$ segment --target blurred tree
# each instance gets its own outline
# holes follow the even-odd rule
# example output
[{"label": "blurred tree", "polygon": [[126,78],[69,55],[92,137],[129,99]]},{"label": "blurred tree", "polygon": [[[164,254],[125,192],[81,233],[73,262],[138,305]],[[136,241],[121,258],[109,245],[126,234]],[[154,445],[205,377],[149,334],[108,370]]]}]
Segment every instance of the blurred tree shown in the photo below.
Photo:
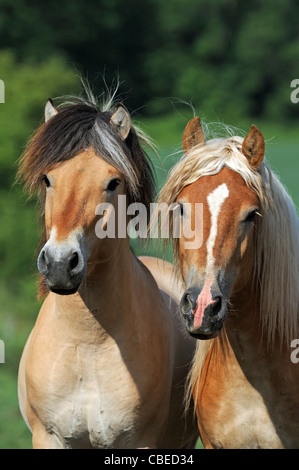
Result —
[{"label": "blurred tree", "polygon": [[53,55],[64,57],[72,68],[89,77],[92,82],[98,74],[104,74],[110,84],[117,73],[123,83],[119,91],[130,93],[122,95],[131,109],[143,107],[154,97],[154,102],[143,110],[144,114],[170,111],[169,103],[161,98],[172,96],[191,101],[196,105],[216,113],[231,115],[275,116],[285,119],[295,116],[294,107],[288,98],[290,81],[298,76],[299,48],[299,31],[298,27],[299,3],[293,0],[253,0],[247,3],[240,0],[170,0],[143,0],[142,5],[136,0],[88,0],[65,0],[62,6],[59,0],[44,2],[36,0],[0,0],[0,43],[2,48],[13,49],[18,61],[38,63]]},{"label": "blurred tree", "polygon": [[44,117],[44,106],[48,98],[65,93],[78,92],[79,84],[78,80],[62,58],[51,57],[37,63],[18,62],[13,52],[9,50],[0,52],[0,74],[5,83],[5,104],[0,105],[0,141],[1,145],[0,152],[0,187],[9,189],[14,179],[15,169],[12,165],[22,153],[26,141]]},{"label": "blurred tree", "polygon": [[158,87],[158,94],[163,96],[171,94],[192,101],[195,105],[215,113],[230,117],[243,115],[273,117],[283,119],[294,116],[297,112],[289,99],[289,84],[292,77],[299,76],[298,64],[299,60],[299,30],[298,25],[299,3],[291,0],[270,0],[246,2],[238,0],[198,0],[164,2],[159,0],[159,10],[163,27],[159,49],[153,50],[145,64],[153,89]]},{"label": "blurred tree", "polygon": [[93,81],[98,74],[103,74],[108,83],[112,82],[116,75],[120,75],[120,80],[126,83],[122,90],[130,91],[130,99],[133,106],[140,106],[148,96],[145,76],[143,68],[144,54],[147,49],[156,46],[152,42],[155,26],[151,23],[155,21],[156,11],[155,2],[144,0],[141,8],[140,3],[135,0],[91,0],[87,2],[82,0],[65,0],[62,7],[60,0],[52,0],[48,2],[41,2],[37,0],[17,0],[13,3],[8,0],[2,0],[0,7],[0,41],[1,47],[11,48],[15,51],[17,59],[37,62],[54,53],[66,57],[74,70],[78,70]]}]

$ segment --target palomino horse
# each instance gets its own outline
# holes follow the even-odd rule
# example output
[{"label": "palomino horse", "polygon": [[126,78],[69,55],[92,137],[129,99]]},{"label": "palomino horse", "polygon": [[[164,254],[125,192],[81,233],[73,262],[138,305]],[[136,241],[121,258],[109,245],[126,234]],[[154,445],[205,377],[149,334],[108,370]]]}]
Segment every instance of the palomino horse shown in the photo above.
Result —
[{"label": "palomino horse", "polygon": [[[111,105],[101,111],[94,103],[82,102],[66,105],[58,111],[49,100],[45,110],[46,120],[32,139],[22,158],[20,175],[31,192],[38,190],[45,209],[44,215],[46,239],[38,258],[38,267],[45,279],[50,292],[45,299],[32,332],[25,347],[19,368],[19,401],[22,414],[32,432],[34,448],[172,448],[193,446],[199,433],[191,411],[186,418],[183,407],[186,379],[196,343],[181,332],[173,317],[180,298],[174,294],[172,265],[150,258],[143,258],[165,292],[160,291],[150,271],[132,253],[128,236],[99,238],[95,233],[99,218],[95,209],[101,203],[109,203],[117,215],[117,200],[119,195],[128,196],[128,202],[137,201],[149,206],[153,193],[153,175],[135,129],[125,108],[121,104],[112,112]],[[113,212],[108,207],[102,220],[102,229],[106,227]],[[177,284],[176,291],[184,293]]]},{"label": "palomino horse", "polygon": [[[189,396],[193,395],[201,438],[206,448],[299,448],[299,365],[292,362],[292,340],[299,337],[298,315],[299,299],[299,225],[293,203],[280,182],[263,160],[265,147],[262,133],[253,125],[245,139],[238,137],[206,140],[198,117],[188,123],[183,136],[184,156],[172,170],[160,195],[160,201],[170,204],[176,202],[181,206],[181,218],[190,218],[194,225],[195,203],[202,204],[203,215],[201,248],[186,250],[186,239],[183,235],[174,245],[174,250],[186,288],[180,304],[181,315],[188,333],[198,339],[190,380]],[[189,212],[184,210],[184,203],[189,203]]]}]

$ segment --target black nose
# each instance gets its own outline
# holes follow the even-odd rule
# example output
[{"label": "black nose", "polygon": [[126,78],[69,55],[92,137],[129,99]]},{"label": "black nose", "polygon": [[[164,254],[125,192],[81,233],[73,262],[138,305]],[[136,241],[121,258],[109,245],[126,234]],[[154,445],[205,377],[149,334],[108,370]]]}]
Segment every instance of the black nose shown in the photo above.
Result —
[{"label": "black nose", "polygon": [[77,251],[72,251],[57,259],[55,257],[55,251],[51,251],[45,247],[41,251],[38,260],[38,270],[44,275],[50,289],[54,292],[61,294],[71,294],[77,291],[85,273],[86,265],[82,253]]},{"label": "black nose", "polygon": [[55,269],[58,265],[62,266],[66,273],[71,276],[77,274],[79,269],[79,254],[76,252],[74,252],[65,257],[64,261],[56,261],[46,249],[41,251],[38,260],[38,266],[39,270],[42,274],[46,276]]}]

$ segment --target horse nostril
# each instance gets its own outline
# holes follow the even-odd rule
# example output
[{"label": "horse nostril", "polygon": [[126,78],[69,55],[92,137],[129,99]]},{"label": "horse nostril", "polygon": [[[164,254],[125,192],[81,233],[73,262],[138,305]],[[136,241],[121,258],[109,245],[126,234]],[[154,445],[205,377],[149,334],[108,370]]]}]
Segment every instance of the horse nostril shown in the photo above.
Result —
[{"label": "horse nostril", "polygon": [[44,263],[45,265],[46,263],[45,251],[43,250],[41,253],[39,258],[40,262]]},{"label": "horse nostril", "polygon": [[38,258],[38,268],[41,273],[45,275],[47,274],[49,267],[49,261],[45,250],[42,250]]},{"label": "horse nostril", "polygon": [[196,308],[196,304],[198,296],[200,292],[198,288],[189,288],[185,293],[182,298],[181,303],[181,307],[184,312],[187,312],[191,310],[195,310]]},{"label": "horse nostril", "polygon": [[225,302],[222,296],[216,296],[213,302],[213,316],[211,320],[213,323],[217,323],[223,316],[225,312]]},{"label": "horse nostril", "polygon": [[73,253],[70,259],[70,270],[73,271],[78,265],[79,261],[79,257],[77,252],[76,252],[74,253]]},{"label": "horse nostril", "polygon": [[217,296],[213,301],[213,314],[214,316],[218,316],[219,312],[221,311],[222,305],[222,298],[221,296]]},{"label": "horse nostril", "polygon": [[185,293],[182,298],[181,301],[181,307],[184,312],[186,312],[190,309],[190,305],[188,293]]},{"label": "horse nostril", "polygon": [[191,309],[193,310],[194,308],[194,299],[190,293],[187,293],[186,296],[186,302]]}]

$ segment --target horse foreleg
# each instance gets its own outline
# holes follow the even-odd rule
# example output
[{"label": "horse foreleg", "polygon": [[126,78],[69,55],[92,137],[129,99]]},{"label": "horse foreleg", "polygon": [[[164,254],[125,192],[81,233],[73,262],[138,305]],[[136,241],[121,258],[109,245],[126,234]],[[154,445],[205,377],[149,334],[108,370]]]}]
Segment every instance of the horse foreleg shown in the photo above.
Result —
[{"label": "horse foreleg", "polygon": [[32,429],[32,443],[34,449],[64,449],[65,446],[59,437],[53,433],[48,432],[40,422],[34,425]]}]

